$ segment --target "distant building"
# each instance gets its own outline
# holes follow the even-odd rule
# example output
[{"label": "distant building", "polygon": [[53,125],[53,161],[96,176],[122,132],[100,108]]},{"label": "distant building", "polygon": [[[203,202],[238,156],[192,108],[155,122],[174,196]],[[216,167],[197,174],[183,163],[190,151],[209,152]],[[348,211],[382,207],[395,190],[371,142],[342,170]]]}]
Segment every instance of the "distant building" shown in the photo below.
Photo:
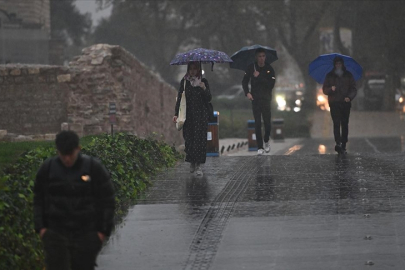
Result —
[{"label": "distant building", "polygon": [[49,64],[49,55],[51,39],[50,36],[51,31],[50,18],[50,0],[0,0],[0,64],[13,63],[40,64]]}]

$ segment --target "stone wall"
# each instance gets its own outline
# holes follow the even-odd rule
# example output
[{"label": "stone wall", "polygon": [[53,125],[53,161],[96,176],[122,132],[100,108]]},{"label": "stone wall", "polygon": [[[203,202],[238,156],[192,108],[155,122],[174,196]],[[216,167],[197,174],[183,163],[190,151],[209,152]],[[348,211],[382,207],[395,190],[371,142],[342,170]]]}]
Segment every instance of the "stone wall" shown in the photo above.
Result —
[{"label": "stone wall", "polygon": [[59,67],[32,65],[5,65],[0,68],[0,129],[9,131],[7,133],[26,134],[37,134],[54,133],[58,131],[61,123],[67,121],[67,100],[68,88],[67,84],[58,83],[57,79],[59,75],[68,72],[66,68]]},{"label": "stone wall", "polygon": [[111,128],[108,115],[110,102],[115,102],[117,109],[115,131],[129,131],[143,138],[153,133],[161,134],[168,143],[181,144],[181,133],[177,131],[171,120],[174,113],[174,105],[177,90],[152,73],[130,53],[121,47],[103,44],[99,44],[84,49],[82,55],[76,57],[70,62],[68,67],[52,66],[16,66],[6,65],[0,72],[0,130],[22,134],[53,133],[59,131],[62,122],[68,122],[70,129],[74,130],[82,136],[110,132]]}]

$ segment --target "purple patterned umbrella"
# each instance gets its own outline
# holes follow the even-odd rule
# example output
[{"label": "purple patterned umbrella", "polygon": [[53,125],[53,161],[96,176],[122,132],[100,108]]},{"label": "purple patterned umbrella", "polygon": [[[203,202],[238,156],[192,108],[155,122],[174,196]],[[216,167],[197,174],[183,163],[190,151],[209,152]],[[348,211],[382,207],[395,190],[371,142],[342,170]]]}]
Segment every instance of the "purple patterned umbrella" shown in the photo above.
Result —
[{"label": "purple patterned umbrella", "polygon": [[193,61],[199,62],[203,64],[212,63],[226,63],[233,62],[231,58],[225,53],[220,51],[212,50],[202,48],[198,48],[186,52],[184,53],[177,54],[175,58],[170,62],[170,65],[186,65],[190,62],[195,62]]}]

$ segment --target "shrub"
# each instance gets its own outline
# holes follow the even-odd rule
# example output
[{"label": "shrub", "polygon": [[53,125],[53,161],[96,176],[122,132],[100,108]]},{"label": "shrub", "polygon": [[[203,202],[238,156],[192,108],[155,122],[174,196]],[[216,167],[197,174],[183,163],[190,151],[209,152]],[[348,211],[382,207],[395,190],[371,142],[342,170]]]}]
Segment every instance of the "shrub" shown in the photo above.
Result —
[{"label": "shrub", "polygon": [[[33,189],[36,172],[45,159],[54,155],[56,151],[53,147],[40,147],[27,152],[14,164],[7,167],[0,179],[0,269],[43,269],[43,257],[42,244],[38,236],[34,231],[33,216]],[[116,213],[117,221],[123,217],[129,205],[133,203],[139,193],[150,184],[150,176],[162,169],[174,165],[180,156],[175,149],[162,142],[152,138],[143,140],[131,135],[120,133],[112,137],[108,135],[93,138],[89,143],[84,146],[82,152],[99,158],[111,173],[116,192]]]}]

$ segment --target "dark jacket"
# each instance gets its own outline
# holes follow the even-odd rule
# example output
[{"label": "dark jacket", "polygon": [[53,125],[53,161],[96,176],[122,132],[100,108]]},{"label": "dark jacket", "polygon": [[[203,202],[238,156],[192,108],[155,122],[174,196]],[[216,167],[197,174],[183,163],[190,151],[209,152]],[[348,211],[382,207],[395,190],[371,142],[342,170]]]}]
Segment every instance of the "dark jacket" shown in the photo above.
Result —
[{"label": "dark jacket", "polygon": [[[328,103],[335,102],[344,102],[344,100],[347,96],[351,102],[355,97],[357,93],[356,83],[354,79],[352,74],[343,66],[343,75],[340,77],[335,74],[335,68],[327,74],[323,86],[323,93],[328,96]],[[336,87],[336,91],[332,91],[332,86]]]},{"label": "dark jacket", "polygon": [[[270,64],[266,63],[263,67],[260,67],[255,63],[248,66],[242,81],[242,86],[246,96],[249,92],[249,81],[251,81],[251,89],[250,93],[251,93],[254,99],[259,99],[272,100],[272,90],[275,84],[275,74],[274,70]],[[254,74],[255,68],[260,73],[258,77],[254,77],[253,72]]]},{"label": "dark jacket", "polygon": [[[49,159],[44,162],[37,173],[34,188],[34,215],[35,229],[38,233],[42,228],[47,228],[62,233],[84,233],[92,231],[97,231],[109,236],[113,227],[113,222],[115,203],[113,184],[110,179],[110,174],[100,162],[96,159],[85,155],[79,154],[77,161],[72,167],[66,168],[58,157],[54,157]],[[82,176],[90,175],[90,181],[84,181]]]}]

